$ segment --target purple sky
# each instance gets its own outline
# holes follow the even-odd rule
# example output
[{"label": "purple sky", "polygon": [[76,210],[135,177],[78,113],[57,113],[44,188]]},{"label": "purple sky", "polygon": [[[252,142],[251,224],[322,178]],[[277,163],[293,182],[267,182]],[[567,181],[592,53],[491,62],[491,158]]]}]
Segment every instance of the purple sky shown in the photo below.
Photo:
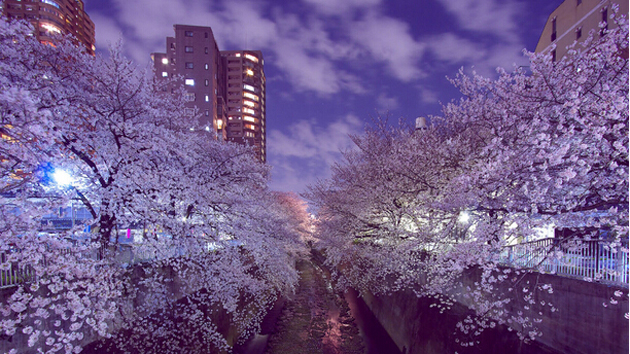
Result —
[{"label": "purple sky", "polygon": [[96,26],[97,47],[100,53],[122,38],[124,51],[142,67],[149,66],[151,52],[165,51],[165,37],[173,35],[173,24],[211,26],[221,50],[250,49],[263,51],[267,81],[267,117],[268,163],[273,166],[271,189],[302,192],[307,184],[330,175],[329,165],[340,158],[339,150],[352,146],[347,134],[361,133],[364,125],[379,113],[389,112],[393,121],[403,118],[413,122],[414,117],[440,114],[441,104],[459,98],[458,93],[445,78],[454,76],[460,67],[493,77],[497,66],[509,69],[515,65],[527,65],[521,50],[533,50],[548,16],[562,1],[556,0],[297,0],[290,1],[269,0],[84,0],[86,9]]}]

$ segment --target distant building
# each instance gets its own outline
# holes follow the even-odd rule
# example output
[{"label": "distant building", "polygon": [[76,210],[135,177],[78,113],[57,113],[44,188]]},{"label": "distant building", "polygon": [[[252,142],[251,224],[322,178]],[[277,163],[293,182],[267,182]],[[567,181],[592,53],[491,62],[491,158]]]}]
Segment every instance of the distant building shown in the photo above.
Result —
[{"label": "distant building", "polygon": [[260,51],[241,50],[237,51],[220,51],[210,27],[179,25],[174,25],[175,37],[166,37],[166,53],[152,53],[151,55],[158,80],[179,75],[183,77],[188,103],[191,110],[196,107],[201,115],[204,129],[215,132],[218,138],[254,147],[258,160],[266,162],[265,105],[266,94],[263,56]]},{"label": "distant building", "polygon": [[95,51],[95,27],[93,22],[84,10],[83,0],[5,0],[0,4],[0,8],[3,17],[10,19],[21,19],[29,21],[35,29],[35,34],[38,40],[43,43],[53,43],[52,35],[57,34],[72,34],[78,41],[84,45],[88,53],[94,55]]},{"label": "distant building", "polygon": [[[596,30],[596,36],[603,36],[606,29],[611,29],[614,24],[610,19],[612,5],[616,4],[619,5],[619,15],[623,14],[628,15],[628,0],[564,0],[549,16],[538,42],[535,53],[550,53],[554,61],[559,60],[566,55],[568,47],[576,40],[580,42],[585,40],[588,36],[591,30]],[[600,23],[605,23],[604,29],[599,28]],[[555,49],[552,49],[552,44],[556,44]]]},{"label": "distant building", "polygon": [[265,85],[266,81],[263,68],[263,57],[261,51],[222,51],[221,54],[226,62],[228,120],[227,121],[227,140],[230,141],[253,146],[259,160],[266,162],[266,128],[265,123],[266,119],[265,104],[266,98]]},{"label": "distant building", "polygon": [[160,78],[169,78],[178,75],[182,75],[187,93],[185,97],[191,110],[196,106],[202,117],[201,125],[207,130],[223,134],[223,126],[226,120],[226,114],[224,98],[226,94],[223,62],[216,42],[210,27],[206,27],[182,25],[174,25],[175,37],[166,37],[166,53],[151,53],[156,75]]}]

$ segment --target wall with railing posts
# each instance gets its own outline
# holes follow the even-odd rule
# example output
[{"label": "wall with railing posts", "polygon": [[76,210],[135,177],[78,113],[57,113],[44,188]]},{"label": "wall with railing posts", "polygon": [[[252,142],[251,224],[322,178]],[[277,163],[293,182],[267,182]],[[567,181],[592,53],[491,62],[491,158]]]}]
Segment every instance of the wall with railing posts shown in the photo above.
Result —
[{"label": "wall with railing posts", "polygon": [[537,241],[522,243],[505,247],[501,253],[500,262],[505,265],[513,267],[533,269],[546,273],[578,278],[584,280],[595,281],[627,287],[629,283],[629,257],[627,245],[613,248],[610,241],[597,239],[593,240],[565,240],[554,238],[546,238]]}]

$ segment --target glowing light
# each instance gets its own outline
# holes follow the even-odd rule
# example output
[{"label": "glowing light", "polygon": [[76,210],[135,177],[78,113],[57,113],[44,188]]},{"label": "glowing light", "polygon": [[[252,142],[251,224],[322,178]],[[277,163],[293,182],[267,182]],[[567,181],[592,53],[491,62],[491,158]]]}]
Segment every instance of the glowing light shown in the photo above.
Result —
[{"label": "glowing light", "polygon": [[67,172],[63,170],[58,169],[57,168],[53,174],[53,178],[56,184],[60,186],[65,186],[70,185],[73,181],[74,183],[74,178]]},{"label": "glowing light", "polygon": [[459,215],[458,220],[461,223],[468,223],[470,220],[470,215],[468,212],[464,211]]},{"label": "glowing light", "polygon": [[162,58],[162,64],[167,65],[169,63],[168,58]]},{"label": "glowing light", "polygon": [[42,23],[41,26],[43,28],[47,31],[50,32],[61,33],[61,29],[51,24],[46,23]]},{"label": "glowing light", "polygon": [[258,96],[248,92],[244,92],[243,95],[243,96],[258,102],[259,101],[259,97]]},{"label": "glowing light", "polygon": [[245,54],[244,57],[252,61],[253,62],[258,63],[259,61],[260,60],[256,57],[250,54]]},{"label": "glowing light", "polygon": [[252,76],[254,75],[254,71],[250,69],[248,69],[247,68],[246,73],[248,76]]}]

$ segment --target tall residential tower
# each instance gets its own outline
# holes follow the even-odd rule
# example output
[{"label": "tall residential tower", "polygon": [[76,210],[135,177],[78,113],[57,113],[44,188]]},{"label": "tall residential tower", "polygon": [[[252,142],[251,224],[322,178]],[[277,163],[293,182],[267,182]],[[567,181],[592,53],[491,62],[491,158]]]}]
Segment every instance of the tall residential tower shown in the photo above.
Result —
[{"label": "tall residential tower", "polygon": [[35,29],[35,35],[40,42],[47,43],[52,43],[54,34],[70,34],[85,46],[87,52],[94,55],[95,51],[95,27],[90,18],[84,10],[84,5],[82,0],[4,0],[0,5],[3,16],[9,19],[23,19],[29,21]]},{"label": "tall residential tower", "polygon": [[243,50],[235,51],[220,51],[210,27],[179,25],[174,25],[175,37],[166,37],[166,53],[151,53],[156,74],[159,78],[167,78],[179,75],[183,76],[188,105],[191,109],[196,107],[201,115],[202,123],[206,130],[216,132],[219,138],[253,147],[257,157],[261,162],[266,162],[265,103],[265,78],[263,66],[263,57],[260,51]]},{"label": "tall residential tower", "polygon": [[166,37],[166,53],[152,53],[152,58],[156,74],[158,78],[169,78],[179,74],[183,77],[186,90],[186,97],[189,107],[196,107],[201,115],[201,124],[209,131],[222,132],[226,120],[224,99],[225,95],[225,78],[221,75],[223,62],[211,29],[207,27],[180,25],[174,25],[175,37]]},{"label": "tall residential tower", "polygon": [[266,94],[265,90],[266,82],[263,68],[264,60],[260,51],[253,51],[243,50],[241,51],[222,51],[221,54],[226,62],[228,120],[226,130],[227,140],[238,143],[253,146],[257,157],[262,162],[266,162],[266,129],[265,122],[266,115],[265,108]]}]

